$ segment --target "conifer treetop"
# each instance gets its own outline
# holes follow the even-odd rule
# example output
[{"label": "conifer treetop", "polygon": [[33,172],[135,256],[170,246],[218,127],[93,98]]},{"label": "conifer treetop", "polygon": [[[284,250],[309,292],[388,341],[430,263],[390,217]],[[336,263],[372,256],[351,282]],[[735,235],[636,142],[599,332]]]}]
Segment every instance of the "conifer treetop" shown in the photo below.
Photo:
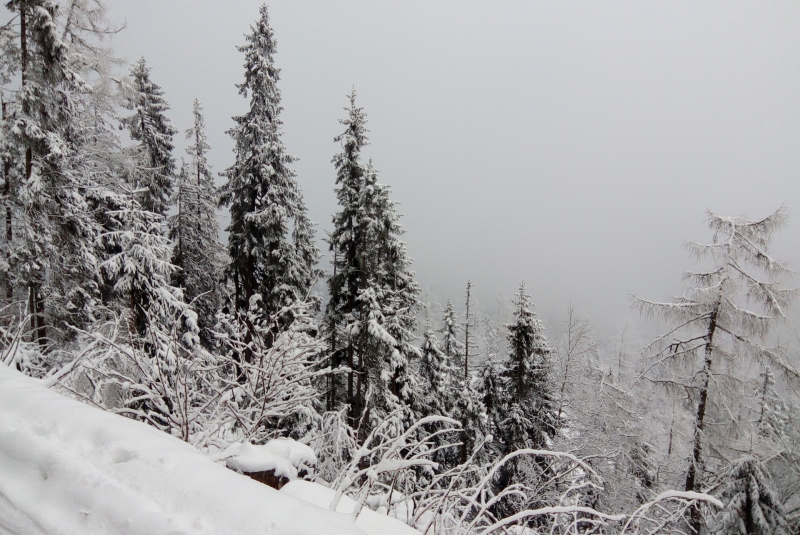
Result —
[{"label": "conifer treetop", "polygon": [[139,172],[135,178],[137,187],[148,189],[141,199],[142,208],[164,216],[170,204],[173,186],[173,177],[176,165],[172,152],[174,148],[173,136],[179,132],[173,126],[166,113],[170,108],[165,98],[162,88],[151,80],[151,69],[147,64],[145,58],[141,57],[131,70],[132,85],[131,92],[128,98],[127,107],[134,111],[133,115],[124,119],[124,124],[128,127],[131,139],[139,142],[137,149],[142,160]]},{"label": "conifer treetop", "polygon": [[281,73],[274,63],[276,41],[269,20],[267,7],[262,5],[258,20],[246,37],[246,44],[238,48],[244,55],[245,80],[238,85],[241,96],[249,97],[250,107],[245,114],[233,118],[236,124],[228,133],[235,139],[235,163],[222,174],[229,180],[221,189],[220,203],[230,207],[229,244],[230,263],[228,273],[235,283],[237,307],[244,310],[249,306],[249,299],[257,293],[262,295],[262,305],[267,311],[274,312],[300,299],[306,299],[317,273],[315,265],[319,255],[314,240],[314,229],[307,217],[305,206],[292,164],[298,159],[287,153],[282,140],[280,92],[277,86]]}]

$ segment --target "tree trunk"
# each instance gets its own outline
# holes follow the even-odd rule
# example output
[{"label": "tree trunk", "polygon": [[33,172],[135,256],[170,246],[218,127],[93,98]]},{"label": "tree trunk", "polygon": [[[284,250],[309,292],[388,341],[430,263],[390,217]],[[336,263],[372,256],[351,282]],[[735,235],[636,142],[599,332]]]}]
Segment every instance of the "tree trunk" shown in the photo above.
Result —
[{"label": "tree trunk", "polygon": [[364,392],[366,383],[364,375],[363,356],[363,351],[358,351],[358,361],[356,369],[356,381],[355,394],[356,398],[355,403],[355,411],[356,417],[359,417],[362,410],[365,404],[365,397]]},{"label": "tree trunk", "polygon": [[[467,284],[466,301],[465,336],[464,372],[464,395],[468,395],[469,381],[469,338],[470,316],[470,300],[472,283],[469,279]],[[468,457],[469,439],[465,417],[462,423],[463,429],[462,433],[463,437],[461,448],[461,464],[465,463]]]},{"label": "tree trunk", "polygon": [[[3,158],[4,187],[4,199],[6,207],[5,216],[5,222],[6,230],[5,235],[7,246],[6,257],[10,266],[12,239],[13,241],[11,199],[10,184],[11,178],[10,176],[11,162],[9,158]],[[13,297],[13,288],[11,280],[10,273],[7,273],[6,282],[6,298],[10,301]],[[5,123],[7,119],[8,107],[8,103],[3,102],[2,107],[2,119]]]},{"label": "tree trunk", "polygon": [[36,341],[36,335],[38,334],[36,318],[35,311],[35,304],[34,291],[32,286],[29,286],[28,291],[28,308],[30,316],[31,343]]},{"label": "tree trunk", "polygon": [[[31,316],[32,341],[38,341],[42,347],[46,344],[44,337],[45,330],[43,314],[44,310],[43,303],[41,303],[37,285],[30,281],[29,286],[29,308]],[[21,86],[25,89],[28,83],[28,57],[27,34],[27,14],[25,6],[20,4],[20,39],[21,61]],[[30,140],[26,139],[25,158],[25,181],[30,182],[32,175],[32,168],[33,152]],[[23,115],[29,115],[30,111],[27,97],[22,97]]]},{"label": "tree trunk", "polygon": [[34,297],[36,305],[37,331],[37,337],[40,347],[44,350],[47,345],[47,334],[46,329],[44,303],[39,292],[38,287],[34,289]]},{"label": "tree trunk", "polygon": [[[717,324],[717,314],[719,305],[711,312],[706,339],[704,364],[701,373],[700,397],[698,403],[695,421],[695,429],[693,441],[692,459],[686,476],[685,491],[691,491],[700,492],[701,482],[703,474],[702,445],[705,411],[706,412],[713,354],[713,338]],[[691,507],[689,522],[695,533],[699,533],[702,523],[702,513],[699,504]]]},{"label": "tree trunk", "polygon": [[[333,411],[335,406],[336,394],[336,375],[335,370],[339,365],[339,360],[336,349],[337,334],[336,331],[335,314],[332,312],[330,323],[330,362],[329,387],[327,407],[327,411]],[[338,257],[337,251],[334,251],[333,270],[333,275],[331,280],[336,281]]]},{"label": "tree trunk", "polygon": [[465,334],[465,346],[464,369],[464,381],[467,382],[469,377],[469,338],[470,316],[470,297],[472,284],[469,280],[467,285],[466,304]]},{"label": "tree trunk", "polygon": [[355,423],[357,419],[354,394],[354,379],[353,375],[354,359],[354,350],[352,340],[348,341],[347,356],[347,361],[349,369],[348,374],[348,392],[347,390],[348,403],[350,414],[350,421],[351,427],[355,427]]}]

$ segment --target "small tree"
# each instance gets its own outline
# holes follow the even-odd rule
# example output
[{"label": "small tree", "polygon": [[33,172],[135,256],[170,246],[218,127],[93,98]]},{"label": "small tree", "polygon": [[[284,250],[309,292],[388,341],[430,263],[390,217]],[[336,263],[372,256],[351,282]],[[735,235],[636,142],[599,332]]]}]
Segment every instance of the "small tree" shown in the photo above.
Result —
[{"label": "small tree", "polygon": [[421,355],[419,365],[419,373],[422,387],[421,398],[415,405],[422,416],[435,415],[448,415],[451,407],[449,388],[451,384],[450,370],[446,356],[442,350],[433,330],[426,324],[422,338]]},{"label": "small tree", "polygon": [[727,535],[789,535],[791,531],[783,506],[777,494],[772,488],[766,471],[759,460],[753,456],[745,456],[734,462],[723,475],[723,485],[720,497],[725,506],[715,532]]},{"label": "small tree", "polygon": [[173,278],[173,283],[184,290],[185,299],[192,304],[197,312],[202,341],[209,347],[211,340],[209,329],[214,326],[216,313],[220,300],[219,282],[221,273],[224,251],[219,241],[219,227],[216,215],[217,193],[207,155],[210,148],[205,137],[205,124],[200,104],[196,99],[193,104],[194,126],[186,131],[186,137],[192,141],[186,152],[191,156],[191,164],[182,166],[178,179],[175,198],[177,211],[170,219],[170,238],[175,243],[171,262],[179,268]]},{"label": "small tree", "polygon": [[129,322],[130,330],[144,336],[152,329],[150,325],[153,320],[167,324],[174,310],[183,310],[187,308],[180,290],[171,286],[170,281],[177,268],[169,261],[171,244],[162,233],[162,216],[143,210],[135,199],[136,191],[130,189],[115,199],[121,204],[105,213],[108,220],[108,230],[100,236],[106,249],[113,252],[99,265],[105,278],[112,286],[114,294],[130,309]]},{"label": "small tree", "polygon": [[759,435],[766,438],[780,438],[784,433],[788,425],[789,415],[789,409],[787,405],[780,397],[775,389],[775,379],[770,366],[767,366],[764,371],[759,376],[759,387],[756,392],[756,396],[758,401],[759,415],[757,422],[757,430]]},{"label": "small tree", "polygon": [[443,353],[447,356],[450,365],[457,371],[463,369],[464,346],[460,339],[459,332],[460,327],[458,317],[455,311],[451,300],[449,298],[446,303],[439,332],[441,335],[441,345]]}]

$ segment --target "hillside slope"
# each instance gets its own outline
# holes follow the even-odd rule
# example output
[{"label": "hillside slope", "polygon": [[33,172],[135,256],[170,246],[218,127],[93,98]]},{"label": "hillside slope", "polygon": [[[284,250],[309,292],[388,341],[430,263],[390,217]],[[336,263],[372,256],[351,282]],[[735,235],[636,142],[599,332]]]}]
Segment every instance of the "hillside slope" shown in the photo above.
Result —
[{"label": "hillside slope", "polygon": [[363,533],[354,523],[351,516],[325,510],[265,486],[212,462],[191,446],[148,426],[69,399],[0,364],[0,535],[67,535],[114,534],[127,535],[252,534],[307,535],[322,533],[334,535],[359,535]]}]

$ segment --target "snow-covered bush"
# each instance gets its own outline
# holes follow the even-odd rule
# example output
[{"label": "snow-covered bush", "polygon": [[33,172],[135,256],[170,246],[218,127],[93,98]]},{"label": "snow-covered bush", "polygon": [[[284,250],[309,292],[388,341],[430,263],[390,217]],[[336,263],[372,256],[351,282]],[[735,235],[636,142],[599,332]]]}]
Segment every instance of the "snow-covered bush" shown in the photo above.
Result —
[{"label": "snow-covered bush", "polygon": [[[304,303],[299,302],[280,310],[271,317],[265,316],[260,301],[260,297],[257,293],[250,301],[250,310],[245,314],[219,314],[215,335],[219,347],[214,374],[206,386],[222,401],[219,426],[219,431],[226,442],[249,442],[261,444],[272,438],[288,434],[296,438],[304,436],[318,417],[313,408],[313,402],[319,394],[314,385],[315,380],[329,371],[321,366],[318,356],[324,349],[324,344],[312,335],[316,329]],[[291,318],[291,324],[284,325],[286,318]]]}]

